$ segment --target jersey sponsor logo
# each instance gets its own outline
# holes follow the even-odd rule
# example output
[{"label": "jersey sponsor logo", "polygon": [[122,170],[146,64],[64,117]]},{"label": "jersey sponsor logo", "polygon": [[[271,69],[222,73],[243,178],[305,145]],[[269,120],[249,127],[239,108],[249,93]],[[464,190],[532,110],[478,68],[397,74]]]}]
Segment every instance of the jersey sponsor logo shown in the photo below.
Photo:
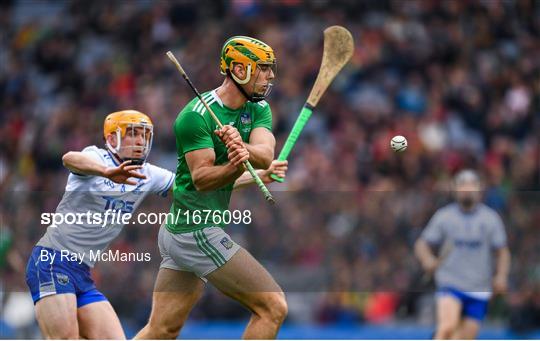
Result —
[{"label": "jersey sponsor logo", "polygon": [[240,122],[242,126],[241,130],[245,133],[249,133],[251,129],[251,115],[248,113],[242,113],[240,116]]},{"label": "jersey sponsor logo", "polygon": [[482,244],[482,241],[480,240],[470,240],[456,239],[454,243],[456,247],[467,248],[471,249],[475,249],[479,248]]},{"label": "jersey sponsor logo", "polygon": [[102,196],[102,198],[106,200],[105,206],[104,209],[107,210],[120,211],[123,213],[132,213],[134,208],[134,201],[126,201],[109,196]]},{"label": "jersey sponsor logo", "polygon": [[248,113],[242,113],[240,117],[241,124],[243,125],[247,125],[251,124],[251,115]]},{"label": "jersey sponsor logo", "polygon": [[56,275],[57,282],[62,285],[67,285],[69,282],[69,277],[67,275],[58,273]]}]

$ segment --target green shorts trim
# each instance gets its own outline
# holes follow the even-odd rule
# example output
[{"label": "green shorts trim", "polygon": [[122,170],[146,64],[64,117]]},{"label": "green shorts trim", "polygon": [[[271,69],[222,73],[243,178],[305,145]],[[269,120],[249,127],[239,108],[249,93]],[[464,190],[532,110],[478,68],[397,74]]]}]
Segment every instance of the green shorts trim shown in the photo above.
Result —
[{"label": "green shorts trim", "polygon": [[218,268],[224,265],[226,261],[223,255],[211,244],[209,242],[203,230],[199,230],[192,233],[195,239],[200,250],[208,256],[214,263]]},{"label": "green shorts trim", "polygon": [[159,230],[158,242],[160,253],[162,257],[161,268],[166,268],[181,271],[192,272],[201,278],[221,267],[228,262],[241,247],[231,239],[231,238],[221,227],[206,227],[196,231],[184,233],[171,233],[164,225]]}]

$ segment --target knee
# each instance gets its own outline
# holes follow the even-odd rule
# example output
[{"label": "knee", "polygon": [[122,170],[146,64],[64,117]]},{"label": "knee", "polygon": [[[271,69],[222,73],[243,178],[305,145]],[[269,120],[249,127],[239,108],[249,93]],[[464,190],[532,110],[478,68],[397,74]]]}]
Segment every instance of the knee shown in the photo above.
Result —
[{"label": "knee", "polygon": [[46,336],[47,339],[58,339],[62,340],[71,339],[71,340],[75,339],[79,339],[79,334],[77,328],[69,327],[60,327],[62,328],[57,328],[54,333],[52,333]]},{"label": "knee", "polygon": [[274,304],[274,309],[276,313],[276,317],[279,321],[281,323],[284,321],[288,313],[288,307],[284,293],[279,293],[278,297]]},{"label": "knee", "polygon": [[61,324],[60,323],[48,324],[44,326],[40,323],[40,329],[42,333],[44,338],[49,339],[57,339],[61,340],[72,339],[79,339],[79,330],[78,325],[76,319],[74,322]]},{"label": "knee", "polygon": [[452,323],[442,323],[437,329],[437,338],[440,339],[448,339],[452,338],[452,337],[455,332],[458,326]]},{"label": "knee", "polygon": [[288,308],[284,293],[281,292],[277,293],[273,293],[265,300],[265,304],[264,308],[261,313],[261,317],[266,319],[277,325],[281,325],[285,319],[288,312]]}]

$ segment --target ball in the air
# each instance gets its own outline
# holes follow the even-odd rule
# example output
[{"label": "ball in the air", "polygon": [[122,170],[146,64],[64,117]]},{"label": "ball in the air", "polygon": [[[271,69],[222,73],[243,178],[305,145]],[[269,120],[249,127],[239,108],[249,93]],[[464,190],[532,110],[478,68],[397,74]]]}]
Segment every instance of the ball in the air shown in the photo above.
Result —
[{"label": "ball in the air", "polygon": [[398,135],[399,136],[394,136],[391,140],[390,145],[391,147],[394,152],[402,152],[406,150],[407,146],[407,141],[405,137]]}]

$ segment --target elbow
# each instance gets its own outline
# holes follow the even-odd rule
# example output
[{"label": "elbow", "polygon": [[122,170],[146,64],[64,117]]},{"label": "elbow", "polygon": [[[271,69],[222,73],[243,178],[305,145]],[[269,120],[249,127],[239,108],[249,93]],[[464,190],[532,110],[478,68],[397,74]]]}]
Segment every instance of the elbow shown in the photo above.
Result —
[{"label": "elbow", "polygon": [[202,191],[202,185],[201,181],[195,178],[192,178],[192,181],[193,185],[197,191]]},{"label": "elbow", "polygon": [[62,162],[65,167],[67,167],[67,166],[70,162],[71,161],[74,154],[75,153],[71,151],[69,152],[68,152],[62,156]]},{"label": "elbow", "polygon": [[265,158],[264,159],[265,167],[262,169],[267,169],[271,166],[272,162],[274,159],[274,148],[269,148],[268,152]]},{"label": "elbow", "polygon": [[421,259],[422,251],[423,250],[425,249],[425,242],[421,239],[419,239],[415,242],[414,247],[414,253],[417,259]]},{"label": "elbow", "polygon": [[197,177],[193,177],[192,180],[194,186],[197,191],[207,191],[208,189],[208,187],[206,181],[203,181],[203,179]]},{"label": "elbow", "polygon": [[205,171],[207,167],[199,167],[199,168],[192,170],[190,170],[192,184],[196,191],[206,191],[211,190],[212,182],[208,175],[207,171]]},{"label": "elbow", "polygon": [[416,258],[419,258],[419,243],[420,242],[416,241],[413,248],[413,251]]},{"label": "elbow", "polygon": [[262,161],[263,163],[263,167],[260,168],[262,169],[266,169],[270,168],[271,164],[273,160],[273,158],[271,154],[270,157],[266,158]]},{"label": "elbow", "polygon": [[262,169],[267,169],[270,167],[273,160],[274,152],[269,150],[269,151],[260,157],[258,161],[257,168]]},{"label": "elbow", "polygon": [[511,255],[510,251],[508,247],[504,247],[501,251],[501,256],[507,260],[507,262],[510,262],[511,260]]},{"label": "elbow", "polygon": [[193,182],[195,189],[200,192],[200,191],[204,191],[204,187],[200,184],[196,182]]}]

